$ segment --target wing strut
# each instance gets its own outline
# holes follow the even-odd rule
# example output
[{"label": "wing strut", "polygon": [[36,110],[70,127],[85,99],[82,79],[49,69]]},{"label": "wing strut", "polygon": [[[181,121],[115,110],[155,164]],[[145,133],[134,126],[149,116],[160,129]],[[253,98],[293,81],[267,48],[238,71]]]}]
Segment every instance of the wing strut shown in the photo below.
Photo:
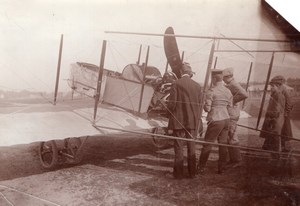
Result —
[{"label": "wing strut", "polygon": [[144,93],[145,81],[146,71],[148,63],[149,53],[150,48],[148,45],[147,51],[146,58],[143,71],[143,79],[142,83],[141,94],[140,99],[138,112],[142,111],[141,110],[142,102]]},{"label": "wing strut", "polygon": [[94,124],[95,122],[97,113],[97,109],[100,97],[100,93],[101,89],[102,79],[104,67],[104,63],[106,50],[106,40],[103,40],[102,47],[102,49],[100,63],[98,77],[97,85],[97,89],[95,97],[94,112]]},{"label": "wing strut", "polygon": [[59,79],[60,74],[61,58],[62,54],[63,42],[63,34],[61,34],[60,45],[59,51],[59,55],[57,67],[56,83],[55,86],[54,99],[54,103],[52,104],[56,105],[57,95],[58,91]]},{"label": "wing strut", "polygon": [[262,112],[264,105],[266,94],[268,86],[271,73],[273,65],[274,58],[274,54],[275,54],[273,51],[270,63],[268,72],[265,84],[263,95],[260,108],[256,127],[257,130],[260,122],[260,121],[262,113]]},{"label": "wing strut", "polygon": [[[248,75],[246,86],[245,90],[247,93],[248,90],[250,78],[252,70],[253,62],[251,62],[249,70]],[[242,106],[243,109],[245,105],[245,103],[246,99],[245,101],[244,99]]]},{"label": "wing strut", "polygon": [[184,59],[184,51],[182,51],[181,60],[183,63]]},{"label": "wing strut", "polygon": [[168,61],[167,61],[165,69],[165,74],[168,70],[168,65],[169,65]]},{"label": "wing strut", "polygon": [[[200,109],[200,115],[199,117],[201,120],[203,111],[204,105],[204,100],[207,89],[207,87],[209,79],[210,74],[213,61],[215,46],[215,40],[213,40],[212,46],[210,52],[207,68],[206,73],[205,80],[202,92],[201,102]],[[199,131],[200,127],[200,125],[198,125],[197,131]],[[201,124],[200,122],[199,124]]]},{"label": "wing strut", "polygon": [[141,53],[142,49],[142,45],[140,45],[138,58],[137,63],[138,66],[140,63]]},{"label": "wing strut", "polygon": [[[214,65],[213,69],[216,69],[217,61],[218,61],[218,57],[216,55]],[[210,83],[210,87],[212,87],[212,80]]]}]

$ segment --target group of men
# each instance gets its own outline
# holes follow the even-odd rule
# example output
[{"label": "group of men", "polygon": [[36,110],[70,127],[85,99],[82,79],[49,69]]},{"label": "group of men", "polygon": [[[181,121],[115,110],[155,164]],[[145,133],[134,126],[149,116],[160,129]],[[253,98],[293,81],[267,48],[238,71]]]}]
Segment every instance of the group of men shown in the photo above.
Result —
[{"label": "group of men", "polygon": [[[184,158],[183,149],[185,142],[187,144],[188,178],[194,178],[197,173],[203,174],[212,148],[212,144],[204,144],[199,159],[198,166],[197,164],[194,141],[185,141],[181,139],[183,138],[191,140],[196,139],[198,131],[202,128],[202,123],[200,115],[202,99],[202,91],[200,85],[190,78],[194,75],[189,63],[183,63],[181,71],[181,78],[175,81],[172,85],[170,92],[170,96],[167,105],[169,113],[169,122],[168,129],[172,131],[174,136],[182,138],[174,141],[174,145],[175,157],[173,174],[174,178],[179,179],[184,178]],[[206,94],[203,108],[207,113],[207,120],[208,126],[204,138],[208,142],[213,142],[217,141],[223,144],[238,145],[239,143],[236,132],[236,124],[239,118],[240,112],[238,103],[242,101],[248,97],[247,92],[234,80],[232,67],[224,70],[219,70],[215,69],[211,71],[212,82],[212,86]],[[222,175],[226,168],[239,166],[241,159],[241,155],[239,149],[234,147],[219,146],[219,152],[218,173]],[[229,153],[229,161],[226,160]],[[222,85],[224,80],[226,86]]]}]

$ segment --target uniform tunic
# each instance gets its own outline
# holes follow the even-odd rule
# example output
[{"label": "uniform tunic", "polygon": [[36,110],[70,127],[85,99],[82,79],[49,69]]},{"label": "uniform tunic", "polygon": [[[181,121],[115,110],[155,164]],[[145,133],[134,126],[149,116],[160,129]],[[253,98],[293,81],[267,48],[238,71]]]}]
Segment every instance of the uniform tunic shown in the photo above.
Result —
[{"label": "uniform tunic", "polygon": [[[204,137],[205,141],[212,142],[218,140],[218,142],[223,144],[227,144],[229,120],[230,118],[227,108],[232,106],[232,94],[228,89],[223,86],[222,82],[219,82],[207,92],[204,108],[204,110],[208,112],[207,118],[208,124],[207,130]],[[199,169],[204,168],[209,157],[212,147],[211,145],[203,145],[203,146],[199,160]],[[227,152],[227,148],[220,145],[219,150],[219,159],[218,166],[219,172],[221,172],[226,162]]]}]

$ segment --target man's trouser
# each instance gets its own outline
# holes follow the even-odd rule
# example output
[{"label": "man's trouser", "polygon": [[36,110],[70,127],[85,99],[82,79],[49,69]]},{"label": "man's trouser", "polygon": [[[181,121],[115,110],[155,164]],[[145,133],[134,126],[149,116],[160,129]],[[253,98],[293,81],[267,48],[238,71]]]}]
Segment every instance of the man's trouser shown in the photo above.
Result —
[{"label": "man's trouser", "polygon": [[[228,143],[231,145],[239,145],[239,141],[237,133],[236,134],[237,122],[239,120],[236,120],[230,119],[229,126],[228,139]],[[229,147],[228,149],[230,162],[235,163],[240,162],[242,160],[240,150],[239,148],[235,148]]]},{"label": "man's trouser", "polygon": [[[187,144],[187,155],[188,167],[189,175],[191,178],[195,176],[196,172],[196,163],[195,146],[195,142],[180,140],[174,140],[174,150],[175,154],[174,169],[173,174],[175,178],[183,178],[184,174],[184,157],[183,150],[184,144]],[[174,136],[176,136],[182,138],[191,139],[195,139],[196,135],[196,134],[195,130],[186,129],[181,129],[179,130],[174,130]]]},{"label": "man's trouser", "polygon": [[[229,119],[225,119],[227,120],[214,121],[208,122],[208,125],[207,130],[204,137],[205,141],[212,142],[216,142],[214,141],[218,140],[218,142],[223,144],[227,144],[228,140],[228,133]],[[204,168],[208,160],[210,153],[212,149],[212,145],[204,144],[201,153],[199,160],[199,164],[198,167],[200,168]],[[219,146],[219,155],[218,170],[221,171],[224,167],[226,163],[227,153],[227,147],[221,146]]]},{"label": "man's trouser", "polygon": [[[281,136],[275,133],[273,135],[271,134],[270,133],[269,137],[266,137],[262,148],[266,150],[274,151],[279,152],[281,151]],[[274,159],[279,159],[280,157],[280,155],[278,154],[271,153],[271,157]]]}]

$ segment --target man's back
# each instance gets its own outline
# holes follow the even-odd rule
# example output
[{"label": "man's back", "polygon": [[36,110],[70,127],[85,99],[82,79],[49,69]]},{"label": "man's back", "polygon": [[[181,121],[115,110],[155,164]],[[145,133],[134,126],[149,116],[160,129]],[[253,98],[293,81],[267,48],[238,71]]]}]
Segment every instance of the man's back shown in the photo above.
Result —
[{"label": "man's back", "polygon": [[182,129],[184,128],[189,129],[196,129],[198,125],[200,116],[200,107],[201,93],[201,89],[200,85],[190,78],[184,75],[182,78],[174,82],[171,89],[170,97],[168,105],[168,109],[170,110],[170,116],[169,129]]},{"label": "man's back", "polygon": [[233,79],[226,85],[226,86],[231,92],[233,96],[233,104],[235,104],[244,100],[249,97],[248,96],[248,95],[245,89],[237,82]]},{"label": "man's back", "polygon": [[228,89],[222,85],[222,82],[219,82],[207,92],[205,105],[204,108],[208,113],[207,118],[208,121],[218,121],[226,119],[229,119],[229,115],[228,112],[227,107],[232,105],[232,95],[229,89]]}]

